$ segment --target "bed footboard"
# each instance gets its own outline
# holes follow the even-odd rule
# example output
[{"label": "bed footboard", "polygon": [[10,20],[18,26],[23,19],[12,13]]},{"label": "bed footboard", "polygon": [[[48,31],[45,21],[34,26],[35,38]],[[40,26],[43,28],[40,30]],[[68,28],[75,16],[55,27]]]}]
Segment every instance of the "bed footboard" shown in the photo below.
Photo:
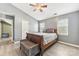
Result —
[{"label": "bed footboard", "polygon": [[43,36],[41,35],[37,35],[29,33],[27,33],[27,37],[26,38],[31,41],[37,44],[39,44],[40,50],[40,54],[43,55],[43,53],[46,49],[52,45],[57,42],[57,39],[48,43],[49,44],[44,45],[43,42]]}]

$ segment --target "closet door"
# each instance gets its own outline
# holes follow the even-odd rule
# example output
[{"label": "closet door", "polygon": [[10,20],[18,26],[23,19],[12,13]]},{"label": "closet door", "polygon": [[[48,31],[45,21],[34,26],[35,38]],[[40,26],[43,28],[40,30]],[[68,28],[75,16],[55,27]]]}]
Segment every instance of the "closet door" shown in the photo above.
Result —
[{"label": "closet door", "polygon": [[25,39],[26,37],[26,32],[30,31],[29,30],[29,22],[25,20],[22,20],[22,39]]},{"label": "closet door", "polygon": [[1,20],[0,22],[0,40],[1,38]]}]

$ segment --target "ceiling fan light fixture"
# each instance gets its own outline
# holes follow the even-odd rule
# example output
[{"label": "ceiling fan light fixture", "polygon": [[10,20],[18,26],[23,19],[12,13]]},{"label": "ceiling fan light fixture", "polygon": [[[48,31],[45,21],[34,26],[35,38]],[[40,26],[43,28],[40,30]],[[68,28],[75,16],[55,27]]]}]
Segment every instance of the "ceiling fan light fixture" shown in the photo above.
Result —
[{"label": "ceiling fan light fixture", "polygon": [[39,10],[41,13],[45,7],[46,9],[47,7],[47,5],[43,3],[38,3],[34,4],[28,4],[31,6],[35,8],[34,11]]}]

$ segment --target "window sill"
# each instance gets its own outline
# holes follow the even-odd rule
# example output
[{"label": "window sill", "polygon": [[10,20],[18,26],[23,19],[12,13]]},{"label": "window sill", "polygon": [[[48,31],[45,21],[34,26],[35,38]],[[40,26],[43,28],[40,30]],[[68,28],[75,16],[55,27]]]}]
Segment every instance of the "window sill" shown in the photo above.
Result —
[{"label": "window sill", "polygon": [[68,36],[68,34],[57,34],[59,35]]}]

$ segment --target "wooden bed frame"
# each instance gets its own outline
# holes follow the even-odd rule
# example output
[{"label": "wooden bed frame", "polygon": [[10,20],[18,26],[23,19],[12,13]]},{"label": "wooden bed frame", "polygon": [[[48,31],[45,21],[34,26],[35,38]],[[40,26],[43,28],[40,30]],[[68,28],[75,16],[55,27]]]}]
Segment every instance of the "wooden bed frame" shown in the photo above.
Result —
[{"label": "wooden bed frame", "polygon": [[[49,47],[58,41],[58,38],[57,38],[54,40],[45,45],[43,43],[43,39],[44,41],[42,34],[41,36],[39,35],[34,34],[30,33],[27,33],[27,37],[26,38],[31,41],[37,44],[39,44],[40,49],[41,53],[40,51],[41,55],[43,55],[43,52]],[[57,31],[54,31],[54,33],[57,33]]]}]

